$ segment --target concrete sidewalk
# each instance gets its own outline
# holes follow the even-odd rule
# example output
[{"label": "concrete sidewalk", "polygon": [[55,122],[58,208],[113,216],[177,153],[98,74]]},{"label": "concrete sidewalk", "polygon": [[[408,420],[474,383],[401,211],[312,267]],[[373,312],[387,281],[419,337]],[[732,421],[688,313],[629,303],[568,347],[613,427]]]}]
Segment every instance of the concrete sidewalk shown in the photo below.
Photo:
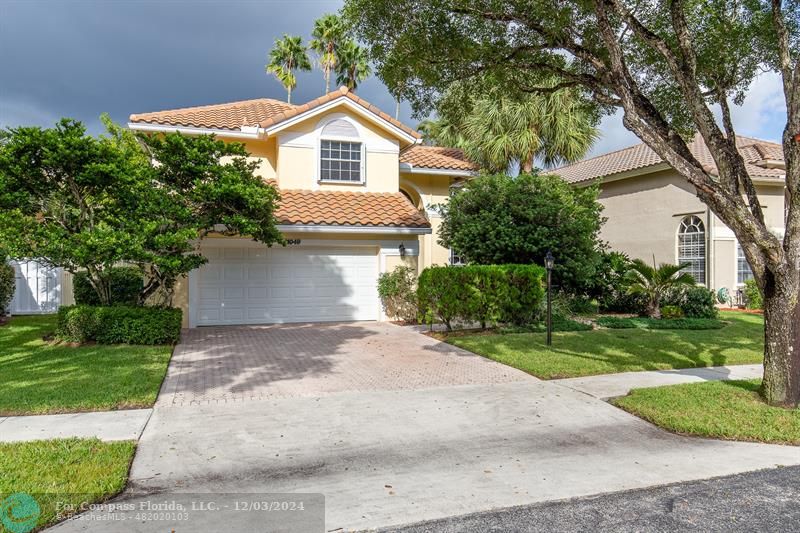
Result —
[{"label": "concrete sidewalk", "polygon": [[48,415],[20,416],[0,418],[0,442],[11,442],[76,437],[88,438],[95,437],[106,441],[127,440],[138,440],[152,413],[152,409],[125,410]]},{"label": "concrete sidewalk", "polygon": [[655,371],[630,372],[554,380],[549,382],[578,391],[600,399],[606,399],[626,395],[634,388],[645,388],[708,381],[756,379],[763,375],[763,365],[742,365]]}]

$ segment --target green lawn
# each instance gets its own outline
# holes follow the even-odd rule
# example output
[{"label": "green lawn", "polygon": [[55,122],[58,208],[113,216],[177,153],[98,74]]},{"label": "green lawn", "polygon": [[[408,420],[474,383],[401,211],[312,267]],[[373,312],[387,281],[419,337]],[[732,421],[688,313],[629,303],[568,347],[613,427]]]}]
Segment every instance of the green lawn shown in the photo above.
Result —
[{"label": "green lawn", "polygon": [[719,317],[728,323],[723,328],[714,330],[678,330],[610,329],[554,333],[552,348],[546,347],[544,333],[526,333],[502,335],[478,335],[450,336],[447,341],[457,346],[527,372],[544,379],[551,379],[633,371],[760,363],[763,358],[763,316],[734,312],[722,312]]},{"label": "green lawn", "polygon": [[89,345],[78,347],[50,344],[41,339],[55,329],[55,316],[21,316],[12,318],[8,324],[0,327],[0,416],[103,410],[151,406],[155,400],[172,352],[172,346]]},{"label": "green lawn", "polygon": [[[14,494],[24,493],[16,500],[19,504],[17,517],[35,519],[37,504],[40,511],[36,524],[39,528],[67,517],[58,515],[71,507],[76,508],[82,503],[102,501],[118,493],[124,488],[135,447],[134,441],[104,442],[97,439],[58,439],[53,440],[13,443],[0,443],[0,502]],[[36,501],[33,505],[30,498]]]},{"label": "green lawn", "polygon": [[790,410],[769,406],[762,401],[758,394],[760,380],[744,381],[705,382],[634,390],[627,396],[612,400],[613,404],[668,430],[680,433],[716,438],[800,445],[800,409]]}]

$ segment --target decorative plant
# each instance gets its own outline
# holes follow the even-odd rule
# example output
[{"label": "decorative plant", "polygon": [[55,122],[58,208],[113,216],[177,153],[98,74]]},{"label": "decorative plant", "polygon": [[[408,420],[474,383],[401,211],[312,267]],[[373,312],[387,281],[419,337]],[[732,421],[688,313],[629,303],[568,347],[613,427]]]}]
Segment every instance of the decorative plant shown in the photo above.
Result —
[{"label": "decorative plant", "polygon": [[640,294],[646,299],[645,313],[652,318],[661,318],[660,303],[665,294],[671,289],[678,286],[695,286],[695,279],[689,274],[681,271],[689,266],[688,264],[675,265],[671,264],[662,264],[657,267],[649,265],[640,259],[635,259],[632,264],[630,269],[626,274],[626,280],[629,284],[628,294]]}]

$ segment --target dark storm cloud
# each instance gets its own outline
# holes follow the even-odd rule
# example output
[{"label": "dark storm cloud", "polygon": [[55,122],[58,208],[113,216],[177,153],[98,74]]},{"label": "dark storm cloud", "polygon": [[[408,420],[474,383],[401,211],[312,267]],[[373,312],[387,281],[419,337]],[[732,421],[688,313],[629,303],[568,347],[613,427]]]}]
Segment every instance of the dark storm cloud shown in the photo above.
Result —
[{"label": "dark storm cloud", "polygon": [[[275,38],[285,33],[302,35],[308,39],[313,22],[322,13],[338,11],[341,1],[133,1],[129,0],[75,1],[0,0],[0,125],[50,125],[63,115],[85,121],[93,133],[101,131],[98,115],[107,111],[116,122],[124,123],[132,113],[264,97],[285,99],[285,91],[275,79],[264,72],[267,54]],[[292,101],[303,102],[324,93],[323,75],[318,71],[300,76]],[[393,115],[394,101],[379,80],[372,78],[359,89],[358,94]],[[403,118],[414,124],[406,110]]]}]

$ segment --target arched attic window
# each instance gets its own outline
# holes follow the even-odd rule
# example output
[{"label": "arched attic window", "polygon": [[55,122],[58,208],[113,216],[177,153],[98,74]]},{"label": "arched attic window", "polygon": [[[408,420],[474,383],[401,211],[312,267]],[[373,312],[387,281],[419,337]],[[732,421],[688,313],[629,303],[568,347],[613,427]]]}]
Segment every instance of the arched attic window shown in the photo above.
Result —
[{"label": "arched attic window", "polygon": [[701,284],[705,284],[706,280],[706,247],[705,226],[701,219],[695,215],[684,217],[680,224],[678,234],[678,264],[689,264],[685,271],[694,277],[695,281]]},{"label": "arched attic window", "polygon": [[357,128],[347,120],[339,118],[330,121],[322,129],[320,141],[320,168],[319,181],[326,182],[364,183],[364,146],[359,137]]}]

